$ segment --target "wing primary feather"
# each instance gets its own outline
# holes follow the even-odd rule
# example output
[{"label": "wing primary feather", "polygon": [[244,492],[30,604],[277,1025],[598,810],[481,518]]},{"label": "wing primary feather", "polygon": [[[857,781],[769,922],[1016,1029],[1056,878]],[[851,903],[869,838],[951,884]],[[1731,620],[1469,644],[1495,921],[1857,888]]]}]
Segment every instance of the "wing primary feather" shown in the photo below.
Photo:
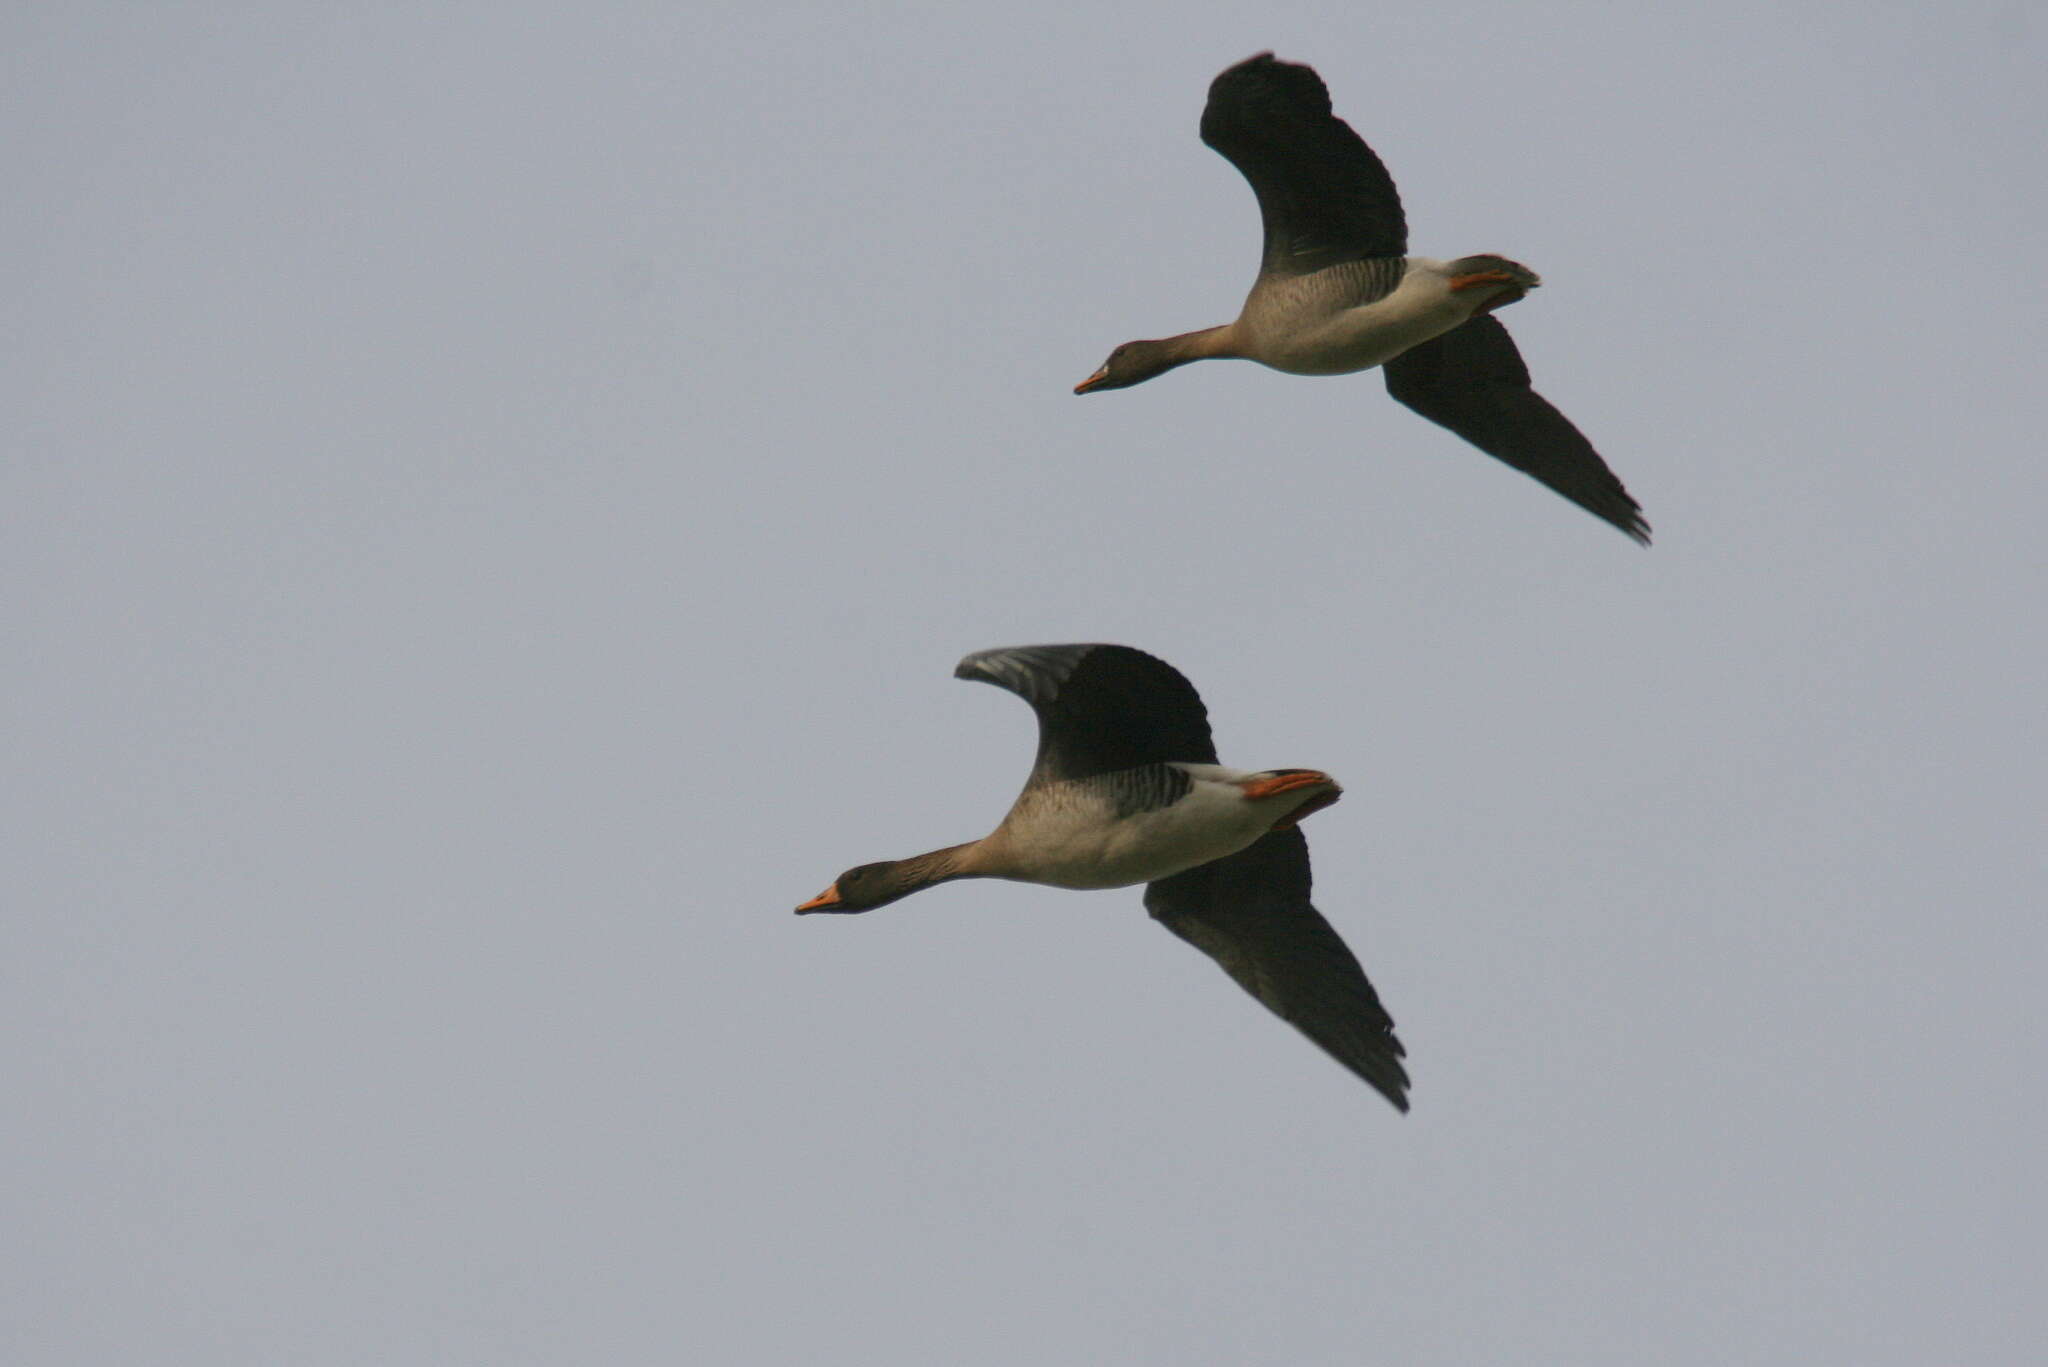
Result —
[{"label": "wing primary feather", "polygon": [[1298,828],[1268,834],[1242,852],[1149,884],[1144,899],[1147,910],[1169,930],[1208,955],[1251,995],[1296,1028],[1403,1112],[1408,1111],[1409,1078],[1401,1062],[1406,1053],[1378,996],[1352,951],[1310,901],[1311,876],[1306,843]]},{"label": "wing primary feather", "polygon": [[1326,86],[1310,66],[1279,61],[1268,51],[1232,66],[1213,80],[1201,122],[1201,139],[1239,169],[1257,196],[1264,228],[1262,273],[1281,276],[1309,274],[1346,261],[1405,256],[1408,235],[1398,191],[1381,160],[1347,123],[1334,115]]},{"label": "wing primary feather", "polygon": [[1013,647],[977,652],[962,659],[955,676],[995,684],[1023,697],[1034,709],[1040,724],[1040,740],[1031,783],[1080,779],[1161,762],[1216,763],[1216,754],[1204,707],[1191,684],[1174,667],[1142,651],[1118,644],[1086,644]]},{"label": "wing primary feather", "polygon": [[1641,545],[1650,543],[1650,529],[1637,502],[1575,425],[1531,387],[1529,371],[1505,326],[1489,315],[1480,315],[1393,358],[1384,365],[1386,387],[1393,398],[1623,531]]}]

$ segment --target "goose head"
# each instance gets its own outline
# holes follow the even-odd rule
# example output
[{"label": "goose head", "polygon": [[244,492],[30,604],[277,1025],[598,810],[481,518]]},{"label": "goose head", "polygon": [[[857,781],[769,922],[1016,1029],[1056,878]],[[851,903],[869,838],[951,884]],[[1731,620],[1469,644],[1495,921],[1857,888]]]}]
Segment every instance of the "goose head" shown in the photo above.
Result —
[{"label": "goose head", "polygon": [[921,889],[935,880],[913,860],[877,861],[855,867],[839,876],[824,892],[794,908],[797,914],[826,912],[852,914],[884,906]]},{"label": "goose head", "polygon": [[1074,388],[1077,395],[1100,390],[1118,389],[1139,384],[1194,358],[1175,345],[1180,339],[1130,341],[1116,347],[1101,367]]}]

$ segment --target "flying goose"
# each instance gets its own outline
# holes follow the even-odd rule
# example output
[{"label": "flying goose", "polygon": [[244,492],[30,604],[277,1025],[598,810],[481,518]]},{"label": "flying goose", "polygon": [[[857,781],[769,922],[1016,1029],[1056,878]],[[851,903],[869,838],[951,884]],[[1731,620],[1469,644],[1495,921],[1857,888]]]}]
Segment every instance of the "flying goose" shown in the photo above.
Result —
[{"label": "flying goose", "polygon": [[1541,284],[1535,272],[1502,256],[1474,255],[1447,261],[1407,256],[1407,230],[1398,192],[1380,159],[1333,110],[1325,84],[1309,66],[1278,61],[1269,51],[1230,67],[1212,82],[1200,127],[1202,140],[1238,167],[1256,193],[1265,229],[1261,268],[1237,320],[1165,339],[1126,342],[1074,391],[1080,394],[1135,385],[1192,360],[1242,357],[1291,374],[1334,376],[1382,365],[1393,398],[1647,544],[1650,532],[1638,505],[1575,426],[1530,387],[1530,376],[1508,332],[1490,315]]},{"label": "flying goose", "polygon": [[1342,789],[1326,773],[1307,769],[1240,770],[1219,766],[1204,706],[1190,683],[1172,665],[1120,644],[1070,644],[1002,648],[969,654],[956,666],[955,677],[995,684],[1024,698],[1038,715],[1040,735],[1035,765],[1009,813],[989,836],[916,856],[854,867],[796,912],[866,912],[938,883],[963,878],[999,878],[1082,890],[1148,884],[1143,902],[1154,919],[1216,960],[1240,985],[1406,1112],[1408,1080],[1391,1020],[1350,949],[1311,904],[1308,850],[1296,823],[1338,800]]}]

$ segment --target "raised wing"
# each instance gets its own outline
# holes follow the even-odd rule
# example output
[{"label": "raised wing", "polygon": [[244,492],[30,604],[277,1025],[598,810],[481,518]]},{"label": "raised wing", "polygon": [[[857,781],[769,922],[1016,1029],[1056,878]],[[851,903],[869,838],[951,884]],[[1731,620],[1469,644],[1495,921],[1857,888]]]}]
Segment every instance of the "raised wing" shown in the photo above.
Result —
[{"label": "raised wing", "polygon": [[1388,361],[1383,367],[1388,391],[1395,399],[1624,531],[1639,543],[1649,544],[1650,530],[1638,504],[1575,426],[1530,387],[1530,374],[1506,328],[1491,315],[1481,315]]},{"label": "raised wing", "polygon": [[1239,853],[1149,884],[1144,899],[1148,911],[1171,931],[1210,956],[1247,991],[1386,1097],[1398,1110],[1407,1111],[1409,1079],[1401,1063],[1405,1051],[1393,1031],[1393,1024],[1353,953],[1310,902],[1311,877],[1306,842],[1298,828],[1274,831]]},{"label": "raised wing", "polygon": [[1201,122],[1201,139],[1239,169],[1257,195],[1264,226],[1263,274],[1304,275],[1344,262],[1405,256],[1408,235],[1398,192],[1384,165],[1347,123],[1334,116],[1326,86],[1309,66],[1278,61],[1267,51],[1229,68],[1213,80]]},{"label": "raised wing", "polygon": [[1076,644],[1000,648],[967,655],[956,668],[955,677],[991,683],[1017,694],[1032,706],[1040,723],[1040,741],[1031,783],[1079,779],[1166,762],[1216,763],[1216,755],[1204,706],[1190,683],[1175,668],[1142,651],[1120,645]]}]

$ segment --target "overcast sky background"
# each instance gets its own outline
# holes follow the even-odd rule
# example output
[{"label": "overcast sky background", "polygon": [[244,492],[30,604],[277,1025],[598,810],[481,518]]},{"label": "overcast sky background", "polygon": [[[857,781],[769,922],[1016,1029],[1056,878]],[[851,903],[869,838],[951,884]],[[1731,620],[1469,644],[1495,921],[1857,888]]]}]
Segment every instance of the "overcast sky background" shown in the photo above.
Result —
[{"label": "overcast sky background", "polygon": [[[2043,766],[2048,24],[2034,5],[1431,4],[834,7],[829,5],[9,6],[0,17],[7,444],[0,568],[8,656],[0,1335],[19,1364],[2028,1362],[2044,1340]],[[969,649],[1074,639],[1129,642],[1174,661],[1205,694],[1226,763],[1328,768],[1349,796],[1308,824],[1322,908],[1359,951],[1410,1046],[1416,1110],[1404,1119],[1144,916],[1138,896],[962,882],[858,919],[788,914],[846,866],[977,836],[1000,816],[1028,767],[1034,723],[1017,699],[948,677]],[[1114,343],[1225,321],[1256,266],[1252,195],[1195,133],[1212,74],[1263,47],[1314,64],[1402,187],[1418,253],[1505,252],[1547,280],[1505,315],[1546,392],[1596,440],[1657,528],[1649,551],[1393,404],[1376,375],[1317,381],[1210,363],[1121,394],[1070,395]]]}]

